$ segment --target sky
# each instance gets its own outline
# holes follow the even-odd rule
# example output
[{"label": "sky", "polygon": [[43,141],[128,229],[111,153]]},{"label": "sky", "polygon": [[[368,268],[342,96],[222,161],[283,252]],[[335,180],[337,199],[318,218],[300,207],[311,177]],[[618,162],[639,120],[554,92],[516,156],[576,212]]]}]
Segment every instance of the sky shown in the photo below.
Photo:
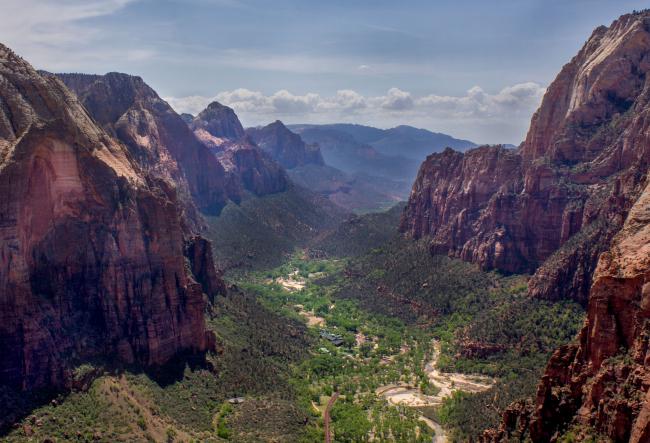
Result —
[{"label": "sky", "polygon": [[320,123],[351,122],[385,128],[406,124],[482,143],[518,143],[524,138],[532,115],[553,78],[586,41],[595,27],[609,24],[621,14],[646,8],[648,1],[618,0],[300,0],[0,0],[0,40],[40,69],[56,72],[103,73],[117,71],[140,76],[179,112],[197,113],[214,99],[234,108],[245,126],[263,125],[279,118],[286,123]]}]

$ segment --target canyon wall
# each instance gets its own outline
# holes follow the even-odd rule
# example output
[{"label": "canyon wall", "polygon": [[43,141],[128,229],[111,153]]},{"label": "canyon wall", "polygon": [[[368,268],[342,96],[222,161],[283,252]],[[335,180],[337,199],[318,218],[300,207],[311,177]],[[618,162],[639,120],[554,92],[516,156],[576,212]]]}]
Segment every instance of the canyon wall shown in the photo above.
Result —
[{"label": "canyon wall", "polygon": [[[73,365],[98,358],[148,367],[164,364],[180,352],[203,352],[215,341],[205,329],[203,314],[206,301],[204,291],[215,291],[222,285],[211,266],[211,249],[204,239],[187,236],[177,188],[155,171],[157,165],[138,162],[132,148],[126,147],[97,125],[96,121],[110,129],[118,112],[103,120],[94,119],[59,79],[39,73],[11,51],[0,44],[0,355],[0,381],[19,388],[60,387],[70,384]],[[221,205],[221,190],[200,200],[209,208]],[[191,189],[200,193],[215,177],[201,183],[202,172],[198,172]],[[143,134],[132,133],[134,140],[150,146],[137,138]],[[144,111],[134,118],[152,117]],[[163,150],[156,151],[164,162]],[[118,132],[122,125],[112,127]]]},{"label": "canyon wall", "polygon": [[[206,146],[197,139],[184,120],[139,77],[118,73],[110,73],[105,75],[56,74],[76,95],[93,118],[103,129],[126,145],[132,156],[145,171],[167,181],[182,194],[184,203],[188,206],[193,201],[201,212],[211,215],[218,214],[228,200],[239,201],[241,190],[238,182],[227,174],[223,167]],[[186,211],[193,221],[198,217],[192,214],[192,209],[188,207]]]},{"label": "canyon wall", "polygon": [[589,290],[599,254],[607,250],[613,236],[621,227],[627,213],[643,188],[650,157],[649,121],[648,117],[650,93],[645,79],[650,67],[650,36],[647,13],[624,16],[607,28],[599,27],[578,54],[563,69],[548,89],[540,107],[534,116],[525,143],[513,150],[498,146],[484,146],[461,154],[450,150],[429,156],[421,167],[401,222],[401,231],[415,238],[429,237],[433,253],[446,253],[478,264],[484,269],[535,273],[529,285],[530,295],[548,299],[572,298],[586,304]]},{"label": "canyon wall", "polygon": [[[579,217],[571,218],[579,232],[565,239],[560,235],[554,238],[562,244],[536,272],[530,284],[530,292],[558,298],[566,297],[581,279],[580,287],[588,296],[587,318],[576,342],[561,347],[551,357],[534,398],[511,405],[505,412],[500,429],[486,431],[481,441],[517,441],[554,442],[565,436],[572,441],[605,441],[641,443],[650,441],[650,184],[648,166],[650,148],[650,10],[622,16],[610,26],[597,29],[576,57],[565,66],[547,92],[542,105],[535,115],[526,141],[516,154],[521,158],[524,185],[518,191],[517,199],[540,201],[526,184],[526,180],[543,170],[550,174],[545,187],[555,190],[559,186],[568,185],[572,188],[571,198],[556,221],[565,221],[570,210]],[[561,232],[572,223],[553,224]]]},{"label": "canyon wall", "polygon": [[229,174],[236,177],[242,188],[258,196],[276,193],[287,190],[289,186],[289,180],[283,168],[268,154],[259,148],[251,138],[247,136],[234,110],[217,102],[211,102],[208,107],[191,120],[189,124],[196,137],[209,148]]}]

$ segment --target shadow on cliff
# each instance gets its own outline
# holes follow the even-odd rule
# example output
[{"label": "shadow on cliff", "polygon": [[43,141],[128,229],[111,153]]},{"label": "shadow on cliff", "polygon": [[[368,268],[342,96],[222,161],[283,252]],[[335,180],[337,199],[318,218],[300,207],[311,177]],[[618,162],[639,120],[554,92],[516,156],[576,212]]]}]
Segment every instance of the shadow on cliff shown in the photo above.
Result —
[{"label": "shadow on cliff", "polygon": [[184,378],[185,371],[188,367],[191,371],[202,369],[213,371],[214,367],[206,358],[206,353],[187,352],[179,354],[164,365],[146,368],[144,370],[136,368],[128,368],[131,373],[143,372],[160,386],[164,387],[180,381]]}]

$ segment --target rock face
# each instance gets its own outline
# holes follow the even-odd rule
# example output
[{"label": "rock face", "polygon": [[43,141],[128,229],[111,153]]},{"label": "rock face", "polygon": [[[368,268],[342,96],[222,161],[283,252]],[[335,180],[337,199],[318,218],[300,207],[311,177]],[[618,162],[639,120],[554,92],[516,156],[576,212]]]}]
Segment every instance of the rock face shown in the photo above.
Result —
[{"label": "rock face", "polygon": [[591,288],[588,315],[577,344],[564,346],[555,352],[550,361],[538,389],[534,407],[527,407],[520,403],[514,405],[506,412],[501,430],[486,432],[485,441],[499,441],[528,435],[536,442],[553,441],[571,425],[577,425],[577,430],[593,430],[617,442],[629,442],[638,443],[650,441],[650,183],[631,210],[623,227],[614,239],[612,247],[600,257]]},{"label": "rock face", "polygon": [[196,133],[207,132],[210,136],[225,139],[237,140],[241,138],[245,135],[245,131],[233,109],[223,105],[216,101],[209,104],[207,108],[197,115],[190,124],[191,129]]},{"label": "rock face", "polygon": [[[0,45],[0,354],[0,382],[22,388],[66,386],[69,382],[71,366],[93,358],[106,358],[117,361],[152,366],[163,364],[181,351],[204,351],[213,341],[204,326],[205,289],[212,290],[220,285],[209,269],[210,249],[204,239],[186,237],[176,189],[166,180],[140,166],[132,152],[99,127],[73,94],[57,78],[42,75],[4,46]],[[148,115],[124,112],[106,115],[102,123],[108,126],[128,117],[139,118]],[[184,251],[195,251],[186,262]],[[124,127],[116,123],[116,131]]]},{"label": "rock face", "polygon": [[183,119],[139,77],[116,73],[110,73],[102,76],[79,74],[56,74],[75,93],[97,123],[128,147],[134,159],[147,171],[177,187],[181,193],[189,193],[200,210],[208,215],[218,214],[229,199],[238,200],[240,191],[235,181],[229,179],[223,168],[206,147],[196,138]]},{"label": "rock face", "polygon": [[[563,346],[553,354],[532,402],[518,402],[506,410],[499,430],[486,431],[482,441],[522,441],[528,438],[535,442],[556,441],[569,430],[573,435],[572,441],[587,440],[597,434],[596,440],[639,443],[650,441],[650,181],[648,176],[650,101],[650,11],[622,16],[608,28],[598,28],[577,56],[562,71],[548,91],[521,152],[522,164],[541,169],[557,163],[572,165],[568,179],[588,186],[589,194],[584,202],[582,214],[599,213],[612,223],[592,226],[590,231],[583,228],[578,241],[569,240],[567,251],[558,257],[559,265],[541,267],[533,280],[532,291],[541,286],[544,292],[560,295],[563,280],[571,274],[560,266],[573,267],[573,278],[592,275],[588,268],[591,260],[598,261],[589,288],[587,318],[576,343]],[[589,245],[593,238],[610,240],[599,257]],[[603,193],[603,198],[593,199],[597,193]],[[543,287],[555,287],[550,293]]]},{"label": "rock face", "polygon": [[531,295],[547,299],[570,298],[585,303],[598,256],[607,249],[613,236],[621,227],[626,214],[643,187],[650,157],[649,123],[650,97],[646,76],[650,68],[650,29],[648,13],[624,16],[607,28],[598,28],[580,52],[563,69],[547,91],[539,109],[533,118],[526,141],[516,151],[500,147],[481,147],[462,154],[449,150],[428,157],[420,169],[401,223],[401,230],[415,238],[430,236],[432,252],[443,252],[477,263],[484,269],[498,269],[509,272],[536,272],[529,285]]},{"label": "rock face", "polygon": [[290,169],[308,164],[325,165],[318,145],[310,145],[305,143],[298,134],[292,132],[279,120],[261,128],[251,128],[247,130],[247,133],[256,144],[284,167]]},{"label": "rock face", "polygon": [[218,149],[214,150],[217,157],[226,170],[238,177],[238,181],[244,189],[259,196],[283,192],[289,188],[289,180],[283,168],[255,145],[247,136],[236,141],[227,141],[221,144]]},{"label": "rock face", "polygon": [[285,191],[289,185],[289,181],[283,168],[256,145],[246,134],[234,110],[217,102],[213,102],[193,119],[190,125],[196,136],[214,154],[230,176],[232,180],[248,191],[260,196]]}]

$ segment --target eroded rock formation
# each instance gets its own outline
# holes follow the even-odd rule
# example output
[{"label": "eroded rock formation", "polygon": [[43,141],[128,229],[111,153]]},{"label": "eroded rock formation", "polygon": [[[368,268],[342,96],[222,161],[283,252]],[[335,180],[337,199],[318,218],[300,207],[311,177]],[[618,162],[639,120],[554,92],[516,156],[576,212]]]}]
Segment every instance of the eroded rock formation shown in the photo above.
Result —
[{"label": "eroded rock formation", "polygon": [[[556,351],[548,364],[534,399],[515,403],[505,411],[500,429],[486,431],[482,441],[523,441],[529,438],[536,442],[556,441],[569,432],[573,441],[605,441],[642,443],[650,441],[650,181],[648,177],[650,102],[650,78],[646,75],[650,67],[650,11],[622,16],[608,28],[598,28],[577,56],[562,71],[548,91],[521,152],[522,163],[535,170],[547,170],[559,162],[568,173],[565,179],[587,197],[580,201],[583,227],[588,214],[600,216],[601,224],[581,229],[578,240],[570,239],[556,253],[558,263],[552,266],[547,263],[538,271],[531,285],[532,292],[542,285],[553,289],[543,291],[561,296],[564,278],[579,274],[589,277],[590,260],[598,261],[589,290],[587,318],[576,343],[566,345]],[[572,274],[560,267],[573,267]],[[598,239],[597,247],[589,246]]]},{"label": "eroded rock formation", "polygon": [[290,169],[308,164],[325,165],[318,145],[305,143],[299,135],[290,131],[281,121],[278,120],[264,127],[247,129],[247,133],[256,144],[284,167]]},{"label": "eroded rock formation", "polygon": [[212,102],[207,108],[196,116],[190,124],[197,138],[203,142],[218,159],[227,172],[241,187],[259,196],[285,191],[288,187],[289,181],[283,168],[266,153],[261,150],[246,134],[234,110],[217,102]]},{"label": "eroded rock formation", "polygon": [[[210,247],[202,239],[186,237],[176,187],[155,172],[156,165],[135,160],[134,146],[127,148],[99,127],[78,100],[59,79],[39,73],[4,46],[0,45],[0,355],[0,382],[22,388],[65,386],[69,383],[71,366],[95,358],[106,358],[128,364],[162,365],[181,351],[202,351],[215,342],[206,332],[203,315],[205,303],[204,288],[207,292],[221,285],[210,268]],[[106,108],[104,116],[98,102],[95,119],[110,129],[127,132],[136,145],[154,149],[153,141],[143,141],[137,129],[157,121],[150,111]],[[213,180],[198,171],[192,189],[199,192]],[[167,151],[185,160],[184,153],[170,149],[155,151],[163,163]],[[221,194],[201,200],[208,206],[220,204]],[[107,92],[100,79],[93,79],[92,85]],[[130,118],[138,120],[138,125],[126,125]],[[162,141],[171,134],[159,133]],[[185,251],[194,251],[186,261]],[[156,110],[161,103],[149,103]],[[117,90],[126,95],[132,90]],[[124,102],[133,103],[130,96]]]},{"label": "eroded rock formation", "polygon": [[191,129],[198,134],[208,134],[209,137],[215,137],[223,139],[236,140],[242,138],[245,134],[244,129],[233,109],[218,102],[214,101],[195,117],[190,124]]},{"label": "eroded rock formation", "polygon": [[[231,180],[220,163],[194,135],[184,120],[139,77],[118,73],[111,73],[104,75],[56,74],[79,98],[93,118],[102,128],[125,144],[133,157],[145,171],[166,180],[182,194],[190,194],[200,211],[211,215],[218,214],[229,199],[239,200],[240,190],[236,181]],[[190,198],[183,198],[186,203],[190,202]]]},{"label": "eroded rock formation", "polygon": [[463,154],[449,150],[429,156],[421,167],[401,223],[401,230],[416,238],[430,236],[432,252],[444,252],[478,264],[485,269],[498,269],[509,272],[536,272],[529,285],[531,295],[549,299],[570,298],[585,303],[598,256],[607,249],[613,236],[621,227],[626,214],[644,185],[650,154],[649,124],[650,90],[645,78],[650,68],[650,17],[646,13],[624,16],[609,27],[599,27],[580,52],[563,69],[548,89],[539,109],[533,117],[526,141],[516,151],[497,146],[476,148]]}]

